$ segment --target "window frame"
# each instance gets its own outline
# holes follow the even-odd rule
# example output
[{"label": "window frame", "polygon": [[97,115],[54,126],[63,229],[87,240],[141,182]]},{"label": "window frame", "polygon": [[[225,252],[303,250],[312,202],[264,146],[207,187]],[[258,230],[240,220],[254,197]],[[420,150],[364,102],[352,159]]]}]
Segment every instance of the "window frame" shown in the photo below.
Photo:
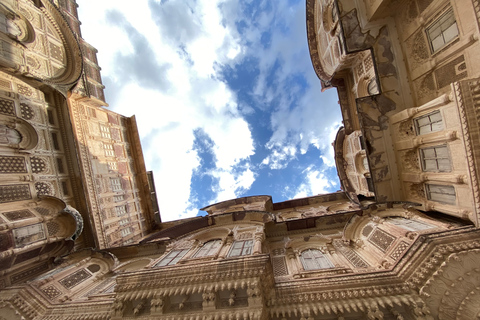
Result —
[{"label": "window frame", "polygon": [[[197,250],[193,256],[193,258],[200,258],[209,257],[214,255],[219,252],[220,248],[221,250],[222,243],[221,239],[214,239],[206,242]],[[213,245],[214,247],[211,246]]]},{"label": "window frame", "polygon": [[[247,239],[243,240],[237,240],[233,242],[229,251],[228,256],[229,257],[234,257],[247,256],[252,254],[253,252],[254,240],[252,239]],[[239,249],[241,249],[240,250],[239,254],[234,254],[234,251]],[[237,245],[241,243],[242,244],[240,247]]]},{"label": "window frame", "polygon": [[435,228],[438,226],[434,225],[433,225],[426,222],[402,217],[394,216],[396,217],[390,217],[385,221],[399,227],[405,230],[410,231],[423,231]]},{"label": "window frame", "polygon": [[[159,261],[155,264],[155,267],[159,267],[175,265],[190,251],[190,248],[186,249],[176,249],[172,250]],[[166,263],[164,263],[164,261],[168,261],[166,260],[171,259]]]},{"label": "window frame", "polygon": [[[457,205],[456,191],[454,186],[452,185],[429,184],[425,184],[425,191],[427,199],[431,201],[442,203],[449,205]],[[441,188],[448,189],[454,193],[448,193],[432,192],[431,188]],[[447,195],[452,196],[453,194],[454,201],[450,201],[448,200],[449,198],[445,196]],[[439,196],[432,197],[432,194],[439,195]]]},{"label": "window frame", "polygon": [[121,178],[110,178],[110,185],[113,192],[123,191],[123,187],[122,185]]},{"label": "window frame", "polygon": [[[444,124],[443,117],[440,111],[441,110],[435,110],[433,111],[428,113],[414,118],[413,120],[415,129],[415,132],[417,136],[428,134],[435,132],[443,131],[445,129]],[[418,122],[427,117],[429,118],[427,123],[426,125],[422,125]],[[427,132],[421,132],[421,128],[426,127],[430,125],[430,130]],[[438,114],[440,116],[440,120],[432,120],[431,117]],[[441,127],[438,125],[440,123]]]},{"label": "window frame", "polygon": [[[329,257],[320,250],[313,248],[308,248],[310,249],[303,250],[300,255],[300,260],[305,271],[310,271],[330,269],[335,268],[334,264]],[[313,257],[306,257],[307,254],[311,254]],[[311,267],[315,265],[318,267]],[[326,264],[329,266],[324,266]]]},{"label": "window frame", "polygon": [[[425,31],[430,49],[432,55],[440,51],[448,45],[458,39],[460,34],[457,21],[454,13],[452,8],[447,9],[437,18],[425,28]],[[456,29],[456,35],[447,40],[445,38],[446,32],[454,25]],[[434,45],[435,40],[439,39],[440,36],[444,42],[440,46],[436,47]],[[440,27],[440,33],[432,38],[432,30],[436,30]],[[453,22],[450,20],[453,19]]]},{"label": "window frame", "polygon": [[[423,172],[452,172],[452,165],[449,153],[448,145],[444,144],[444,145],[440,145],[429,147],[419,149],[420,156],[422,169]],[[427,169],[426,161],[434,161],[436,165],[436,169]],[[439,161],[443,160],[448,160],[448,169],[441,169]],[[432,150],[436,154],[432,157],[426,156],[424,152],[428,150]],[[445,149],[445,156],[439,155],[437,149]]]}]

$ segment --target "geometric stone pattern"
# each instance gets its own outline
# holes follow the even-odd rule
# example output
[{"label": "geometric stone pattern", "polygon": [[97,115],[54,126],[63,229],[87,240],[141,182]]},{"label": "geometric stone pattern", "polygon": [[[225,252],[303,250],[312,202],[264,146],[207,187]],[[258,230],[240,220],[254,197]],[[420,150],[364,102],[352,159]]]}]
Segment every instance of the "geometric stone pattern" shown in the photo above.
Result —
[{"label": "geometric stone pattern", "polygon": [[10,100],[0,99],[0,113],[3,114],[15,116],[14,106],[14,102]]},{"label": "geometric stone pattern", "polygon": [[41,207],[35,207],[37,208],[33,208],[39,213],[40,213],[40,214],[45,216],[50,214],[50,211],[48,209]]},{"label": "geometric stone pattern", "polygon": [[60,47],[55,44],[51,42],[50,43],[50,51],[52,58],[57,59],[55,60],[61,61],[63,60],[63,56],[61,47]]},{"label": "geometric stone pattern", "polygon": [[6,218],[11,221],[14,221],[29,218],[33,218],[36,216],[28,210],[17,210],[19,211],[15,211],[7,212],[3,213]]},{"label": "geometric stone pattern", "polygon": [[395,240],[396,238],[388,233],[378,228],[375,229],[375,230],[368,239],[368,241],[374,245],[383,252],[386,252],[390,246]]},{"label": "geometric stone pattern", "polygon": [[35,113],[32,108],[28,105],[24,103],[21,103],[20,106],[21,113],[21,117],[27,120],[30,120],[34,118],[35,114]]},{"label": "geometric stone pattern", "polygon": [[37,195],[52,195],[52,189],[50,185],[44,182],[36,182],[35,184],[35,188],[37,192]]},{"label": "geometric stone pattern", "polygon": [[373,229],[374,228],[370,225],[368,225],[364,227],[362,231],[362,235],[366,237],[368,237]]},{"label": "geometric stone pattern", "polygon": [[31,276],[47,270],[49,269],[49,267],[48,263],[45,263],[30,269],[28,269],[20,273],[15,274],[10,277],[11,281],[11,283],[16,283],[28,278]]},{"label": "geometric stone pattern", "polygon": [[28,171],[27,170],[24,157],[10,156],[1,156],[0,159],[0,173],[25,173]]},{"label": "geometric stone pattern", "polygon": [[52,299],[60,295],[61,293],[61,291],[60,291],[52,285],[49,286],[44,288],[43,287],[42,291],[48,298]]},{"label": "geometric stone pattern", "polygon": [[37,248],[20,254],[16,256],[15,263],[17,264],[31,259],[38,256],[42,248]]},{"label": "geometric stone pattern", "polygon": [[400,258],[405,251],[407,248],[408,250],[409,245],[407,242],[403,241],[401,241],[393,251],[390,256],[392,259],[396,260]]},{"label": "geometric stone pattern", "polygon": [[33,95],[33,91],[28,87],[18,84],[17,83],[18,93],[25,96],[31,96]]},{"label": "geometric stone pattern", "polygon": [[16,201],[31,199],[32,197],[30,193],[30,189],[28,184],[19,184],[15,185],[1,185],[0,188],[0,203]]},{"label": "geometric stone pattern", "polygon": [[51,236],[55,235],[59,232],[60,228],[59,224],[55,222],[48,222],[47,225],[48,234]]},{"label": "geometric stone pattern", "polygon": [[288,275],[287,267],[286,265],[285,258],[283,257],[272,257],[272,262],[274,275],[275,277],[279,276],[283,276]]},{"label": "geometric stone pattern", "polygon": [[32,172],[35,173],[39,173],[44,172],[46,168],[46,164],[44,160],[40,158],[36,157],[31,157],[30,161],[31,163]]},{"label": "geometric stone pattern", "polygon": [[92,274],[88,273],[85,269],[81,269],[76,272],[64,278],[59,281],[65,288],[69,289],[77,285],[92,276],[90,275]]},{"label": "geometric stone pattern", "polygon": [[342,247],[340,250],[341,252],[348,261],[353,265],[358,268],[368,268],[369,266],[358,254],[358,253],[351,249],[346,247]]}]

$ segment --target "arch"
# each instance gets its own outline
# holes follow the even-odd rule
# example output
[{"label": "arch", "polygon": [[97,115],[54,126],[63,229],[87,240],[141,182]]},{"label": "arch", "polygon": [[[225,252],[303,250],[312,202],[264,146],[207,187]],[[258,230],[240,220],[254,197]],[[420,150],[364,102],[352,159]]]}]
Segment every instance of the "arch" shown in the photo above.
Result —
[{"label": "arch", "polygon": [[344,239],[353,241],[361,239],[364,227],[371,223],[377,224],[387,217],[403,217],[407,219],[428,219],[428,218],[413,208],[417,204],[409,203],[384,203],[382,204],[378,204],[372,205],[362,213],[362,216],[355,214],[344,227],[343,236]]},{"label": "arch", "polygon": [[152,263],[153,259],[149,258],[139,258],[141,259],[137,259],[130,261],[126,262],[120,265],[113,270],[116,272],[123,272],[136,271],[142,269],[146,267]]},{"label": "arch", "polygon": [[[24,120],[20,118],[16,117],[10,117],[6,119],[0,119],[0,135],[4,135],[7,143],[1,143],[11,148],[18,148],[24,150],[29,150],[33,149],[37,146],[39,139],[38,134],[36,130],[31,124]],[[18,132],[19,136],[16,140],[15,142],[7,137],[15,135],[14,131]]]},{"label": "arch", "polygon": [[[9,19],[13,32],[9,37],[1,37],[0,41],[4,47],[8,47],[9,55],[0,56],[1,63],[5,71],[39,88],[39,83],[31,79],[40,81],[59,91],[65,95],[70,88],[78,82],[83,70],[83,60],[80,46],[74,33],[57,7],[48,0],[39,0],[39,7],[29,2],[20,2],[18,10],[10,8],[4,10],[10,11],[8,15],[16,18]],[[45,40],[49,47],[50,59],[45,59],[40,52],[36,42]],[[32,26],[29,20],[33,20],[38,15],[44,15],[44,24]],[[48,30],[46,39],[36,37],[36,32],[43,33]],[[53,73],[47,72],[44,63],[48,64],[48,70],[53,70]],[[43,60],[43,64],[38,60]]]}]

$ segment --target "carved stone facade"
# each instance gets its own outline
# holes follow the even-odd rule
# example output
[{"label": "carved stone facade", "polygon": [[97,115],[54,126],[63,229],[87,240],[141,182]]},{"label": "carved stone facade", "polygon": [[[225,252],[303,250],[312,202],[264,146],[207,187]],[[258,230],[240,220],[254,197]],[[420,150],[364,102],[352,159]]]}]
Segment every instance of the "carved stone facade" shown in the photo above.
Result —
[{"label": "carved stone facade", "polygon": [[[0,319],[56,320],[95,319],[237,320],[414,319],[475,319],[480,313],[480,231],[477,227],[480,198],[478,187],[480,84],[474,53],[477,49],[479,6],[478,0],[444,1],[327,0],[307,1],[307,34],[313,65],[324,87],[337,86],[345,125],[338,133],[334,144],[336,165],[344,191],[275,203],[270,196],[250,196],[205,206],[206,216],[160,223],[151,177],[146,173],[135,120],[107,110],[94,48],[80,38],[75,0],[6,0],[0,8],[0,40],[11,45],[9,52],[0,51],[0,300]],[[442,38],[436,38],[431,27],[441,25]]]}]

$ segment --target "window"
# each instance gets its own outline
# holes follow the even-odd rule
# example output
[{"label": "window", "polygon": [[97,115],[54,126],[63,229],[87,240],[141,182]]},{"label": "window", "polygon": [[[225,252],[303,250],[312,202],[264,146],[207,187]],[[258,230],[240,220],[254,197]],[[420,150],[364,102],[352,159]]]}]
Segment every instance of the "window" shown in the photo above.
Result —
[{"label": "window", "polygon": [[107,162],[107,166],[109,171],[117,171],[118,169],[117,162]]},{"label": "window", "polygon": [[414,119],[415,124],[416,132],[417,135],[421,135],[429,133],[443,130],[443,122],[442,117],[439,110],[433,112],[423,116]]},{"label": "window", "polygon": [[218,252],[219,249],[221,245],[221,240],[217,239],[218,240],[212,240],[205,243],[196,253],[194,257],[204,257],[213,255]]},{"label": "window", "polygon": [[108,139],[112,139],[111,138],[110,128],[104,125],[100,125],[101,136],[104,138]]},{"label": "window", "polygon": [[428,199],[434,201],[449,204],[455,205],[456,203],[456,196],[455,189],[453,186],[447,185],[441,185],[427,184],[426,187],[427,195]]},{"label": "window", "polygon": [[129,228],[125,228],[127,229],[123,229],[122,228],[121,233],[122,236],[126,236],[132,233],[132,230]]},{"label": "window", "polygon": [[446,145],[441,145],[443,146],[439,146],[428,148],[420,149],[421,156],[422,162],[422,167],[423,171],[431,171],[436,172],[434,171],[445,172],[450,172],[451,170],[450,160],[448,154],[448,150]]},{"label": "window", "polygon": [[121,205],[123,206],[116,206],[114,209],[117,216],[121,216],[125,214],[126,214],[127,210],[125,205]]},{"label": "window", "polygon": [[124,199],[124,195],[117,195],[113,197],[115,203],[116,202],[123,201]]},{"label": "window", "polygon": [[124,225],[128,224],[129,222],[129,220],[127,219],[123,219],[119,221],[119,225],[123,226]]},{"label": "window", "polygon": [[379,93],[378,86],[376,79],[374,78],[369,81],[367,87],[367,91],[369,95],[374,95]]},{"label": "window", "polygon": [[122,190],[122,186],[121,183],[120,178],[110,178],[110,182],[112,191],[120,191]]},{"label": "window", "polygon": [[38,241],[45,239],[46,237],[43,226],[40,222],[39,224],[30,225],[14,229],[13,232],[16,247],[26,245]]},{"label": "window", "polygon": [[112,144],[106,144],[104,143],[103,145],[105,153],[105,156],[109,157],[113,157],[115,156],[114,149]]},{"label": "window", "polygon": [[428,27],[426,31],[428,39],[432,53],[436,52],[452,41],[457,38],[459,33],[457,25],[454,14],[452,9],[450,9]]},{"label": "window", "polygon": [[334,268],[334,266],[330,260],[318,249],[307,249],[301,253],[301,258],[302,264],[305,270],[314,270],[323,269]]},{"label": "window", "polygon": [[253,240],[243,240],[241,241],[236,241],[234,242],[232,247],[228,256],[230,257],[239,256],[250,255],[252,252],[253,244]]},{"label": "window", "polygon": [[53,147],[55,150],[60,150],[60,146],[58,136],[56,132],[52,132],[51,135],[52,139]]},{"label": "window", "polygon": [[158,263],[154,266],[163,266],[174,265],[190,250],[188,249],[183,249],[179,250],[173,250]]},{"label": "window", "polygon": [[436,226],[421,221],[408,219],[401,217],[393,217],[386,220],[389,222],[406,230],[411,231],[419,231],[433,228]]}]

